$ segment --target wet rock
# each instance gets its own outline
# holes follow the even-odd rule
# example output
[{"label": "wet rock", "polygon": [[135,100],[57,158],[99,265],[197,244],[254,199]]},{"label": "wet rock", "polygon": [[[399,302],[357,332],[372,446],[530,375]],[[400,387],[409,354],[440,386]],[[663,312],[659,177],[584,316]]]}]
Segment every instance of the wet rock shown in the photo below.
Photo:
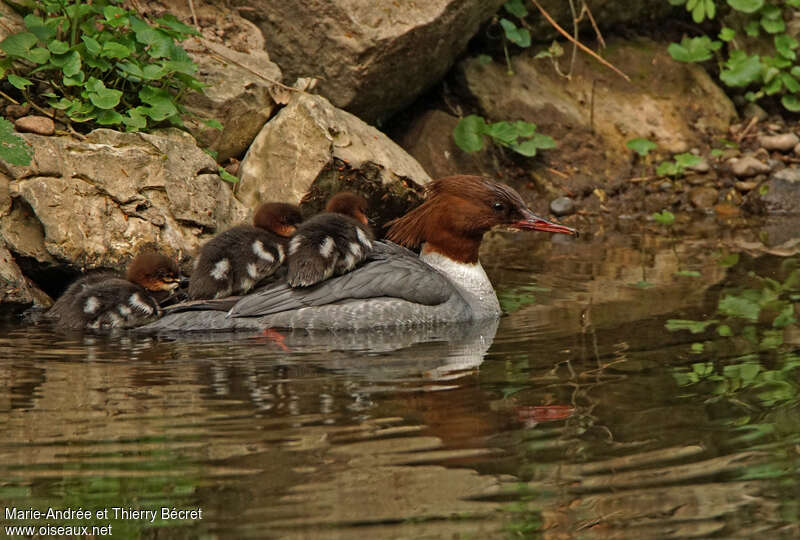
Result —
[{"label": "wet rock", "polygon": [[384,134],[351,114],[336,108],[323,97],[297,92],[285,107],[265,125],[251,146],[240,166],[240,181],[237,185],[237,195],[248,207],[255,207],[260,201],[271,200],[296,203],[309,195],[312,189],[321,191],[318,195],[326,197],[334,190],[345,188],[360,190],[377,203],[382,199],[401,200],[411,198],[416,202],[418,189],[431,179],[418,162]]},{"label": "wet rock", "polygon": [[749,181],[735,181],[734,186],[739,192],[748,192],[757,187],[758,183],[759,182],[751,180]]},{"label": "wet rock", "polygon": [[575,210],[575,204],[572,198],[564,196],[566,197],[559,197],[550,202],[550,209],[551,213],[557,216],[561,216],[573,214]]},{"label": "wet rock", "polygon": [[746,178],[770,172],[770,166],[760,161],[754,157],[750,155],[729,161],[732,174],[739,178]]},{"label": "wet rock", "polygon": [[749,102],[744,107],[742,111],[742,117],[748,120],[754,117],[758,119],[758,121],[765,121],[768,117],[768,113],[761,107],[755,103]]},{"label": "wet rock", "polygon": [[702,186],[700,187],[695,187],[689,191],[689,198],[692,205],[699,209],[707,209],[712,207],[717,203],[718,197],[718,192],[715,188],[707,186]]},{"label": "wet rock", "polygon": [[18,131],[37,134],[47,136],[55,134],[55,125],[52,119],[42,116],[29,115],[18,118],[14,123],[15,127]]},{"label": "wet rock", "polygon": [[731,217],[739,215],[741,211],[739,207],[727,202],[716,204],[713,208],[716,214],[723,217]]},{"label": "wet rock", "polygon": [[4,242],[0,238],[0,305],[11,305],[46,307],[52,305],[52,300],[23,274]]},{"label": "wet rock", "polygon": [[723,197],[722,197],[724,201],[735,206],[741,205],[743,201],[743,196],[734,188],[728,188],[724,193]]},{"label": "wet rock", "polygon": [[234,198],[230,185],[218,176],[215,161],[199,148],[189,134],[175,129],[163,130],[156,134],[124,133],[99,128],[87,135],[86,140],[77,141],[69,137],[24,136],[34,149],[34,158],[29,166],[11,166],[0,161],[0,182],[6,183],[12,203],[9,211],[0,211],[0,228],[11,252],[28,255],[37,265],[48,266],[58,263],[73,271],[101,267],[122,269],[125,263],[145,245],[156,245],[169,255],[178,255],[195,249],[218,230],[246,220],[249,211]]},{"label": "wet rock", "polygon": [[793,151],[795,155],[800,155],[800,144],[798,144],[794,147]]},{"label": "wet rock", "polygon": [[290,80],[299,77],[316,76],[319,80],[318,91],[336,105],[371,123],[384,118],[408,105],[422,92],[441,79],[482,23],[496,13],[506,0],[438,0],[380,3],[346,0],[247,0],[248,9],[241,12],[256,23],[263,33],[270,55]]},{"label": "wet rock", "polygon": [[800,138],[795,133],[781,133],[783,134],[771,135],[763,135],[758,138],[759,146],[771,151],[790,152],[800,142]]},{"label": "wet rock", "polygon": [[749,191],[745,206],[751,212],[763,214],[800,214],[800,168],[790,167],[781,170],[772,175],[769,179],[756,189]]},{"label": "wet rock", "polygon": [[668,181],[664,181],[659,184],[659,190],[663,192],[671,191],[673,189],[673,185],[672,182]]}]

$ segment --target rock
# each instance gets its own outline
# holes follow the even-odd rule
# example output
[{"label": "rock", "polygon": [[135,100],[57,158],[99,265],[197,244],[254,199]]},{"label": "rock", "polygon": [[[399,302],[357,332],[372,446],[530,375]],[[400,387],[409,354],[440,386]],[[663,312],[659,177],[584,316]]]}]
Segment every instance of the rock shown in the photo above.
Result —
[{"label": "rock", "polygon": [[731,217],[739,215],[741,211],[739,207],[727,202],[725,202],[714,205],[713,209],[718,216],[727,217]]},{"label": "rock", "polygon": [[52,119],[42,116],[29,115],[18,118],[14,123],[15,127],[18,131],[48,136],[55,134],[55,125]]},{"label": "rock", "polygon": [[729,161],[732,174],[739,178],[746,178],[770,172],[770,166],[749,155],[747,155],[737,159],[735,158]]},{"label": "rock", "polygon": [[703,157],[700,162],[694,165],[687,167],[687,169],[703,174],[710,171],[710,165],[707,159]]},{"label": "rock", "polygon": [[666,180],[662,182],[661,182],[658,187],[660,191],[665,192],[670,191],[673,189],[673,185],[671,181]]},{"label": "rock", "polygon": [[747,192],[752,190],[756,188],[759,182],[753,181],[735,181],[734,186],[738,191],[743,192]]},{"label": "rock", "polygon": [[564,196],[566,197],[559,197],[550,202],[550,210],[554,215],[559,216],[569,215],[575,212],[575,204],[572,198]]},{"label": "rock", "polygon": [[10,166],[0,161],[0,183],[5,183],[12,202],[9,209],[0,212],[0,228],[10,251],[26,255],[40,265],[62,264],[72,270],[102,267],[120,269],[144,245],[156,245],[170,256],[191,252],[218,230],[246,220],[249,211],[234,198],[229,184],[219,178],[215,161],[199,148],[192,137],[183,131],[171,129],[152,134],[122,133],[106,129],[98,129],[90,133],[84,141],[76,141],[69,137],[24,136],[34,149],[34,158],[29,166]]},{"label": "rock", "polygon": [[336,108],[326,98],[297,92],[289,102],[260,132],[251,146],[240,166],[240,180],[236,189],[237,197],[252,208],[262,201],[270,200],[295,203],[301,200],[327,198],[331,192],[346,187],[366,194],[371,208],[395,204],[402,207],[385,210],[395,214],[404,211],[409,204],[418,200],[417,190],[430,181],[430,177],[417,162],[384,134],[351,114]]},{"label": "rock", "polygon": [[731,120],[736,118],[736,108],[700,66],[674,61],[659,44],[646,40],[615,42],[607,48],[606,59],[615,65],[622,66],[634,82],[630,83],[585,55],[577,56],[570,80],[557,74],[548,59],[536,59],[533,52],[524,52],[510,59],[515,76],[508,77],[506,65],[501,62],[486,63],[478,58],[470,58],[460,63],[458,69],[483,115],[489,122],[522,120],[536,124],[539,132],[553,137],[558,143],[557,148],[543,151],[540,158],[553,168],[569,173],[573,163],[580,162],[582,172],[594,177],[614,177],[630,175],[632,162],[620,151],[632,137],[645,137],[658,144],[660,151],[673,153],[685,151],[703,143],[701,132],[727,133]]},{"label": "rock", "polygon": [[52,300],[23,274],[13,257],[0,238],[0,305],[6,307],[10,305],[48,307],[52,304]]},{"label": "rock", "polygon": [[[201,145],[215,151],[219,162],[224,162],[231,158],[240,158],[245,152],[265,123],[273,114],[277,106],[271,95],[271,87],[282,79],[282,74],[277,65],[270,61],[269,55],[263,50],[239,52],[214,42],[194,38],[183,43],[199,70],[198,77],[209,86],[203,93],[195,92],[187,94],[184,104],[188,110],[202,118],[218,120],[223,126],[222,130],[209,127],[197,119],[187,120],[186,125]],[[252,28],[254,34],[260,33],[251,23],[241,20]]]},{"label": "rock", "polygon": [[799,144],[794,147],[793,152],[796,155],[800,155],[800,144]]},{"label": "rock", "polygon": [[759,145],[764,148],[771,151],[790,152],[800,141],[800,137],[791,132],[774,135],[761,135],[758,139]]},{"label": "rock", "polygon": [[16,119],[22,117],[26,115],[30,112],[31,108],[30,103],[20,104],[12,104],[7,105],[5,111],[6,117],[12,119]]},{"label": "rock", "polygon": [[761,107],[755,103],[749,102],[744,106],[742,112],[742,116],[745,120],[749,120],[754,117],[759,121],[765,121],[769,116],[767,112]]},{"label": "rock", "polygon": [[439,110],[430,110],[413,119],[402,133],[393,133],[391,137],[412,156],[413,156],[433,179],[458,174],[477,174],[492,175],[495,168],[487,149],[471,154],[466,154],[454,142],[453,131],[459,122],[458,118]]},{"label": "rock", "polygon": [[497,12],[506,0],[437,0],[379,3],[345,0],[237,0],[236,4],[249,7],[241,12],[256,23],[263,33],[270,55],[290,80],[300,77],[315,77],[319,79],[318,91],[336,105],[371,123],[386,118],[410,104],[417,96],[442,78],[482,23]]},{"label": "rock", "polygon": [[699,209],[707,209],[712,207],[717,203],[718,197],[718,192],[715,188],[706,186],[692,188],[689,192],[689,198],[692,205]]},{"label": "rock", "polygon": [[776,172],[758,188],[749,192],[745,205],[748,210],[754,213],[767,214],[800,214],[800,168],[790,167]]}]

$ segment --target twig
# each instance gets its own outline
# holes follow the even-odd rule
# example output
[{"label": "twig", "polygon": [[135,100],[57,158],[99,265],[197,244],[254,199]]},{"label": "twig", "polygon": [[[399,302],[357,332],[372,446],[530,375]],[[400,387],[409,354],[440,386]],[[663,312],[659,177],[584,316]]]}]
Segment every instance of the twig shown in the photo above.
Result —
[{"label": "twig", "polygon": [[279,86],[284,89],[291,91],[302,92],[302,90],[286,85],[276,80],[269,78],[247,66],[235,60],[215,51],[213,51],[204,45],[204,46],[208,52],[209,50],[210,56],[215,57],[220,61],[232,63],[250,72],[260,78],[272,84]]},{"label": "twig", "polygon": [[735,137],[735,141],[738,143],[742,141],[746,137],[748,133],[759,121],[758,116],[752,116],[747,126]]},{"label": "twig", "polygon": [[593,16],[591,11],[585,1],[583,1],[583,6],[581,12],[581,18],[584,13],[587,15],[599,41],[601,48],[606,48],[606,44]]},{"label": "twig", "polygon": [[635,177],[628,179],[628,182],[632,182],[635,183],[653,180],[661,177],[657,175],[654,176],[649,176]]},{"label": "twig", "polygon": [[188,2],[193,22],[194,26],[199,33],[200,29],[198,23],[197,17],[195,11],[193,0],[188,0]]},{"label": "twig", "polygon": [[71,123],[68,123],[67,126],[70,133],[81,141],[86,140],[86,137],[75,130]]},{"label": "twig", "polygon": [[581,43],[577,41],[571,36],[561,27],[556,22],[540,5],[537,0],[530,0],[539,10],[548,22],[560,33],[570,41],[575,43],[582,50],[594,58],[599,62],[614,71],[626,80],[626,81],[631,82],[631,80],[625,73],[598,55],[593,51]]},{"label": "twig", "polygon": [[16,105],[19,105],[19,102],[5,93],[1,91],[0,92],[0,96],[1,96],[11,102]]},{"label": "twig", "polygon": [[548,167],[546,170],[562,178],[567,178],[570,176],[566,174],[553,168]]}]

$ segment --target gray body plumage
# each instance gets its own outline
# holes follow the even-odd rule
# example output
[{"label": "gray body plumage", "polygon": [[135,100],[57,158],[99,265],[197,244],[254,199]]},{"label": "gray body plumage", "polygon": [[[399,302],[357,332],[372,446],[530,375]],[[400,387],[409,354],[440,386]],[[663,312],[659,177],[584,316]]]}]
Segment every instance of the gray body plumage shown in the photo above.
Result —
[{"label": "gray body plumage", "polygon": [[173,306],[163,318],[142,328],[146,331],[254,330],[269,328],[301,328],[327,330],[356,330],[398,327],[413,327],[473,321],[499,317],[500,311],[497,299],[480,265],[458,265],[441,256],[430,257],[431,264],[411,251],[392,243],[376,241],[365,263],[353,271],[308,288],[294,289],[284,282],[263,288],[238,300],[229,311],[225,311],[228,305],[222,303],[203,310],[181,311],[181,305]]}]

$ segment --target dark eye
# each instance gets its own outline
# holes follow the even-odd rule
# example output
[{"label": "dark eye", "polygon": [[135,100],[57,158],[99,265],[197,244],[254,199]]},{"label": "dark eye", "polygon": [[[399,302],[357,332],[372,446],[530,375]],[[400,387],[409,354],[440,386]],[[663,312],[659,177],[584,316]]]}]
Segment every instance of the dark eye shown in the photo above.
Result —
[{"label": "dark eye", "polygon": [[506,207],[502,202],[496,202],[492,204],[492,209],[498,212],[502,212],[505,211]]}]

